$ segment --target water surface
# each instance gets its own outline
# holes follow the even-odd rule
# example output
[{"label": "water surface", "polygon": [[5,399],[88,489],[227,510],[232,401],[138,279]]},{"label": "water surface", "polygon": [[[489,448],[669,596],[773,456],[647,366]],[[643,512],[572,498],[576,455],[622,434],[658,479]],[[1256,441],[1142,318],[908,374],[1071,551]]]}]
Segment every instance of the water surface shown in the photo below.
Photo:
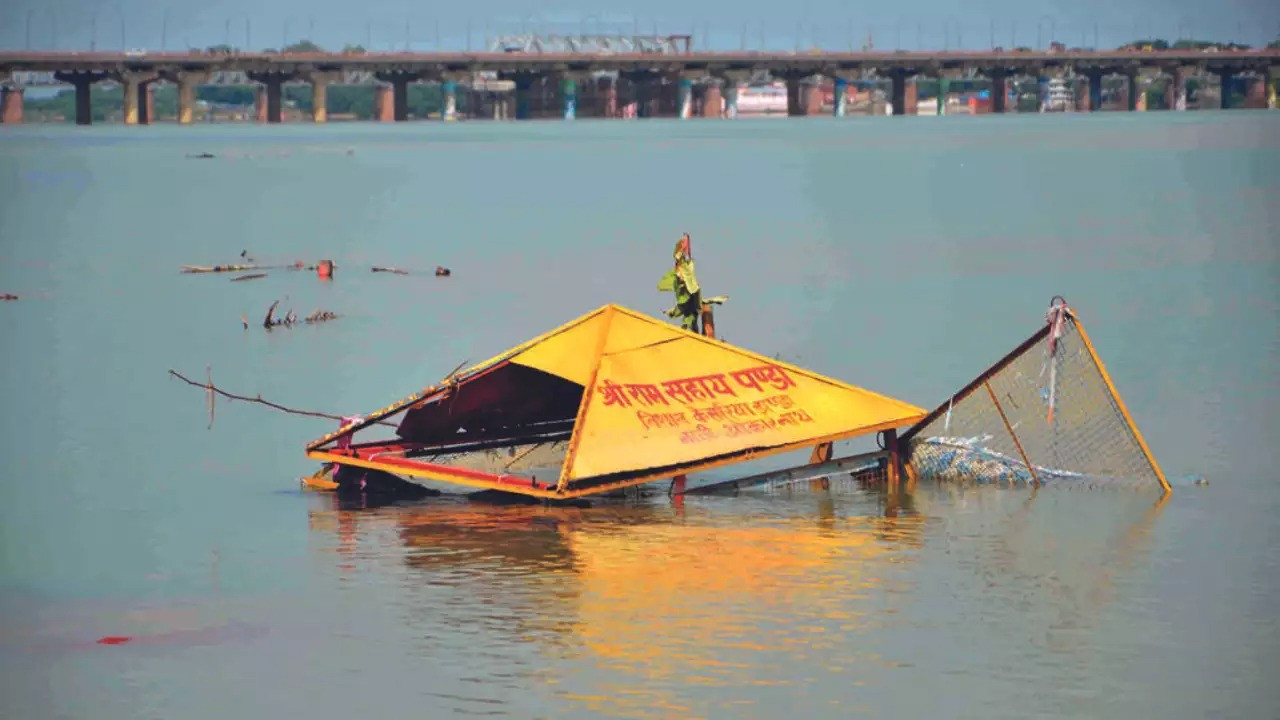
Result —
[{"label": "water surface", "polygon": [[[1013,117],[300,126],[6,127],[0,133],[0,289],[24,298],[1,306],[0,564],[0,716],[42,718],[482,715],[500,717],[1271,717],[1280,712],[1268,671],[1280,658],[1276,405],[1280,397],[1280,114],[1242,111]],[[1055,293],[1075,306],[1177,492],[1165,502],[1146,492],[927,488],[892,496],[847,485],[674,503],[664,495],[583,510],[479,507],[456,498],[392,507],[345,507],[296,487],[312,468],[301,448],[333,423],[221,403],[211,428],[201,392],[166,377],[168,368],[290,405],[341,413],[366,412],[609,301],[657,315],[671,300],[654,289],[680,233],[689,231],[706,291],[731,296],[716,324],[728,341],[930,408],[1036,328]],[[235,262],[242,249],[268,264],[335,259],[335,281],[284,271],[247,283],[177,273],[179,265]],[[303,314],[322,307],[344,315],[336,322],[267,333],[252,325],[275,299]],[[370,264],[455,271],[451,278],[369,274]],[[94,643],[108,634],[135,638],[123,646]]]}]

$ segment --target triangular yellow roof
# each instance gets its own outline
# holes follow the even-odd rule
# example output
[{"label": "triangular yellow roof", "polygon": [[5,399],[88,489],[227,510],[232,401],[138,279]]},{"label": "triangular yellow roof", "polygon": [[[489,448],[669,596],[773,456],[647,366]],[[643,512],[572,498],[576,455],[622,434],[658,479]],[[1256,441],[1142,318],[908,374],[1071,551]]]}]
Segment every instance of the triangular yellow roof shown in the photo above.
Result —
[{"label": "triangular yellow roof", "polygon": [[767,454],[911,424],[924,416],[925,410],[674,326],[620,306],[606,305],[474,368],[478,370],[504,360],[561,377],[585,388],[561,477],[562,483],[673,466],[689,471],[746,455]]}]

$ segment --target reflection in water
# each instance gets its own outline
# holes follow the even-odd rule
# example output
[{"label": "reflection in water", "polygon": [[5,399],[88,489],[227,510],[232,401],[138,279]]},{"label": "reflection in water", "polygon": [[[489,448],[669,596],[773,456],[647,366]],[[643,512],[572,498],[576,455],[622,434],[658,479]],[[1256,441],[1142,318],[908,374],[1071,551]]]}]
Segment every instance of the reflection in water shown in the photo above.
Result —
[{"label": "reflection in water", "polygon": [[[422,637],[426,656],[467,658],[476,683],[516,690],[532,683],[575,712],[626,717],[662,717],[720,710],[739,716],[776,715],[775,700],[813,683],[854,683],[893,666],[894,634],[903,624],[903,607],[930,602],[923,563],[956,575],[968,596],[956,602],[1029,603],[1041,609],[1021,616],[1057,628],[1078,628],[1097,616],[1118,573],[1146,548],[1142,540],[1163,503],[1139,494],[939,488],[889,494],[819,482],[765,495],[671,501],[664,497],[585,509],[486,506],[445,499],[410,506],[314,511],[313,530],[337,533],[338,569],[403,574],[405,631]],[[438,697],[461,711],[474,711],[480,697]],[[387,554],[399,557],[394,566],[383,567]],[[962,579],[965,572],[973,572],[985,583]],[[1070,652],[1070,643],[1057,642],[1053,649]]]}]

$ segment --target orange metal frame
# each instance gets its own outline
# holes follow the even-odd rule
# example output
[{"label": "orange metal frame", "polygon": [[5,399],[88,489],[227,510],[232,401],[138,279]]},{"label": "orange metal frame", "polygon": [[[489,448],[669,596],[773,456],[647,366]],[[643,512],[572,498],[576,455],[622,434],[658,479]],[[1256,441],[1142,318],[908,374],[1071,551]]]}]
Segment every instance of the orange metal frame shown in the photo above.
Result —
[{"label": "orange metal frame", "polygon": [[[1046,337],[1051,329],[1047,323],[1017,347],[983,372],[971,382],[908,429],[899,439],[899,443],[905,444],[922,429],[942,414],[951,403],[963,399],[984,386],[991,392],[988,380],[1012,362],[1015,358]],[[1121,413],[1129,430],[1133,435],[1151,466],[1165,493],[1171,493],[1171,488],[1163,472],[1155,459],[1107,372],[1080,319],[1072,307],[1066,306],[1066,312],[1074,324],[1089,354],[1099,371],[1108,391]],[[1002,409],[992,392],[992,399],[1019,451],[1037,483],[1039,479],[1027,458]],[[914,475],[908,462],[907,471],[909,475]]]},{"label": "orange metal frame", "polygon": [[757,458],[809,447],[818,444],[842,440],[868,433],[895,428],[894,422],[853,431],[779,446],[758,448],[698,463],[669,468],[657,468],[652,472],[633,477],[583,486],[578,483],[567,484],[560,490],[558,482],[543,482],[527,476],[488,473],[388,455],[393,452],[394,444],[339,450],[307,450],[306,457],[323,462],[377,470],[418,478],[525,495],[550,500],[565,500],[583,497],[701,471],[747,462]]}]

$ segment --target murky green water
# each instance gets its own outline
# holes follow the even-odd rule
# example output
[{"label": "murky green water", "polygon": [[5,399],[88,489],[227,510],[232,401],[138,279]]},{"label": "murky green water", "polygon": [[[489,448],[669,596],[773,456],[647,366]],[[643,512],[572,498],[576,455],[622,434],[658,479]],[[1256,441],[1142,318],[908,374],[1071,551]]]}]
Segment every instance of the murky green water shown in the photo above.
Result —
[{"label": "murky green water", "polygon": [[[23,298],[0,306],[0,716],[17,718],[432,717],[453,714],[511,717],[1274,717],[1280,710],[1270,671],[1280,657],[1276,409],[1280,396],[1280,113],[1237,112],[1041,117],[416,125],[4,128],[0,135],[0,290]],[[677,236],[690,231],[704,287],[732,298],[716,318],[727,340],[930,408],[1035,328],[1051,295],[1063,294],[1078,311],[1177,492],[1161,505],[1153,493],[924,488],[895,498],[846,487],[672,503],[666,496],[587,510],[484,508],[451,498],[408,507],[338,508],[332,498],[297,491],[297,478],[313,470],[301,448],[333,423],[221,403],[211,429],[201,392],[166,377],[169,368],[291,405],[342,413],[365,412],[608,301],[656,314],[670,302],[654,289]],[[179,265],[233,263],[242,249],[266,263],[335,259],[336,281],[280,271],[250,282],[177,274]],[[267,333],[251,325],[276,298],[303,314],[322,307],[344,315],[336,322]],[[368,273],[370,264],[455,271],[449,279]],[[135,638],[123,646],[94,643],[108,634]],[[1210,479],[1208,488],[1178,480],[1194,473]]]}]

